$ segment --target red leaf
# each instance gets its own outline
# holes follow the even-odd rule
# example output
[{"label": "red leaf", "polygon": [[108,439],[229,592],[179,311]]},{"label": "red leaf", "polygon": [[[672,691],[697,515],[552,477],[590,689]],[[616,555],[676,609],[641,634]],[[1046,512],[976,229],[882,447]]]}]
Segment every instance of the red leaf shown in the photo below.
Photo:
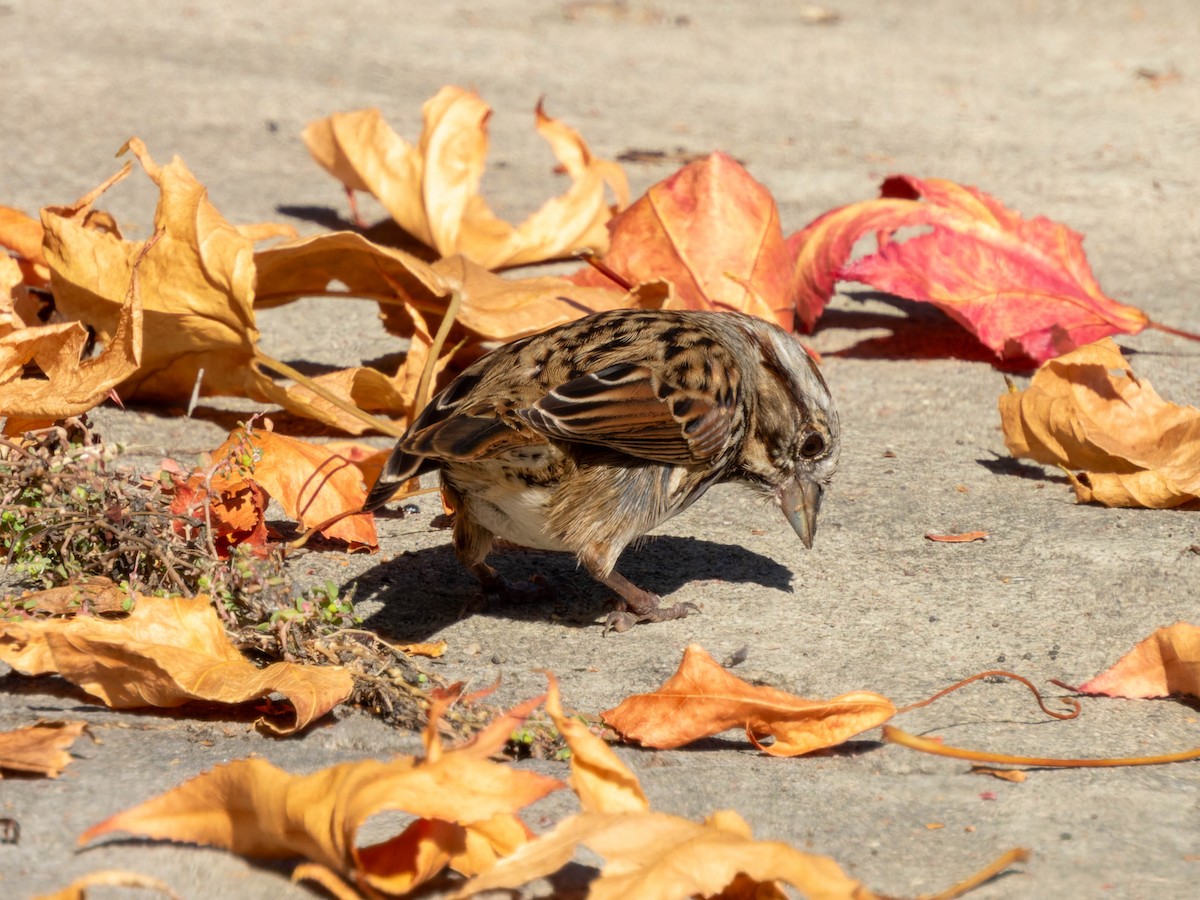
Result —
[{"label": "red leaf", "polygon": [[[854,204],[827,213],[788,241],[797,251],[796,280],[801,308],[821,309],[831,296],[835,280],[854,280],[908,299],[933,303],[975,334],[979,340],[1001,357],[1026,356],[1040,362],[1115,333],[1138,333],[1151,322],[1139,309],[1117,303],[1102,292],[1087,263],[1079,233],[1041,216],[1027,220],[979,190],[943,180],[895,176],[882,183],[881,199]],[[855,242],[874,231],[878,241],[878,252],[848,264]],[[893,237],[897,229],[928,225],[931,231],[899,241]]]},{"label": "red leaf", "polygon": [[[796,300],[793,279],[793,252],[783,238],[777,207],[768,189],[753,179],[741,165],[725,154],[717,153],[690,164],[649,189],[644,196],[610,222],[611,246],[602,263],[634,285],[664,278],[675,287],[670,308],[740,310],[776,322],[789,331],[793,329]],[[613,282],[588,267],[571,276],[575,284],[611,287]]]}]

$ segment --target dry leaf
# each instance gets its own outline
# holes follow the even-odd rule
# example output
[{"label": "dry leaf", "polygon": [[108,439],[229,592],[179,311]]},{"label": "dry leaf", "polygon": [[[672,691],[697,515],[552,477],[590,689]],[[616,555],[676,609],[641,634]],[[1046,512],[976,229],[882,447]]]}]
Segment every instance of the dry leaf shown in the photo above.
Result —
[{"label": "dry leaf", "polygon": [[1161,628],[1139,643],[1108,670],[1080,686],[1079,691],[1083,693],[1128,698],[1154,698],[1180,694],[1195,698],[1200,697],[1200,627],[1181,622],[1169,627]]},{"label": "dry leaf", "polygon": [[557,679],[548,672],[549,688],[545,706],[547,713],[571,750],[571,773],[570,786],[578,797],[584,812],[614,813],[649,810],[649,804],[637,778],[620,760],[611,748],[579,719],[567,716],[562,709]]},{"label": "dry leaf", "polygon": [[1086,471],[1085,477],[1073,481],[1078,502],[1096,501],[1107,506],[1178,507],[1200,500],[1200,410],[1163,401],[1146,380],[1138,379],[1112,339],[1105,339],[1042,365],[1025,391],[1011,391],[1000,396],[999,405],[1006,445],[1013,456]]},{"label": "dry leaf", "polygon": [[[20,293],[20,273],[14,259],[0,253],[0,414],[6,417],[53,420],[79,414],[93,408],[139,368],[142,350],[143,312],[140,294],[131,266],[121,290],[122,301],[116,309],[116,320],[101,353],[89,359],[84,356],[90,335],[79,322],[61,322],[42,326],[31,311],[20,308],[27,303]],[[39,372],[27,375],[24,369],[32,364]]]},{"label": "dry leaf", "polygon": [[46,287],[49,281],[49,270],[42,252],[43,230],[41,224],[35,219],[18,210],[0,205],[0,248],[6,248],[16,255],[20,270],[25,283],[34,287]]},{"label": "dry leaf", "polygon": [[15,771],[39,774],[55,779],[73,759],[67,750],[87,729],[87,723],[82,721],[42,721],[34,725],[7,732],[0,733],[0,770]]},{"label": "dry leaf", "polygon": [[[330,886],[347,883],[368,893],[404,894],[448,866],[472,875],[528,839],[529,832],[515,815],[519,809],[563,786],[558,780],[489,761],[485,755],[495,745],[491,738],[455,750],[443,751],[437,737],[437,715],[433,713],[425,733],[427,758],[399,757],[387,762],[371,760],[344,763],[304,776],[293,776],[260,759],[245,759],[215,768],[172,790],[98,824],[79,837],[82,844],[120,830],[147,837],[217,846],[251,858],[282,859],[300,856],[311,862],[296,873]],[[357,830],[371,817],[393,809],[417,817],[403,832],[379,845],[357,847]],[[509,733],[520,715],[501,718]]]},{"label": "dry leaf", "polygon": [[[119,387],[122,397],[173,402],[190,396],[202,369],[201,393],[265,399],[264,386],[270,381],[251,366],[258,337],[252,307],[254,292],[253,242],[224,220],[207,198],[207,193],[179,158],[160,168],[140,140],[133,138],[127,145],[161,193],[153,224],[163,234],[140,268],[140,284],[146,324],[141,367]],[[132,265],[144,246],[86,226],[85,219],[100,191],[115,182],[114,178],[91,195],[70,207],[50,207],[42,211],[46,257],[50,266],[57,308],[66,316],[89,325],[106,344],[113,343],[122,303],[129,285]]]},{"label": "dry leaf", "polygon": [[585,812],[562,821],[553,831],[515,851],[488,872],[470,881],[456,897],[467,897],[486,890],[512,889],[561,869],[570,861],[580,843],[607,860],[599,877],[588,885],[589,900],[683,900],[692,896],[729,897],[725,890],[736,884],[739,897],[780,898],[785,896],[773,882],[788,883],[810,898],[864,900],[877,896],[844,873],[831,858],[804,853],[780,842],[754,841],[744,821],[734,811],[721,811],[702,824],[671,815],[647,811],[624,812]]},{"label": "dry leaf", "polygon": [[[908,299],[933,303],[977,336],[980,341],[1001,357],[1026,356],[1040,362],[1114,333],[1137,333],[1152,323],[1139,309],[1117,303],[1103,294],[1088,265],[1079,233],[1041,216],[1027,220],[979,190],[939,179],[892,176],[883,182],[880,199],[853,204],[825,214],[788,240],[796,250],[796,281],[802,320],[811,328],[804,311],[814,319],[828,301],[838,280],[857,281]],[[876,252],[850,264],[850,255],[859,238],[874,234],[879,244]],[[897,229],[927,225],[931,230],[903,240],[895,239]]]},{"label": "dry leaf", "polygon": [[236,471],[195,472],[185,479],[170,472],[172,499],[170,511],[176,515],[188,517],[198,523],[193,525],[181,519],[173,522],[175,531],[189,540],[197,540],[207,528],[217,555],[227,559],[232,547],[265,548],[268,536],[265,517],[268,501],[266,491],[256,483],[241,477]]},{"label": "dry leaf", "polygon": [[[340,514],[361,510],[367,491],[361,470],[349,460],[327,448],[259,428],[254,430],[238,429],[212,455],[217,466],[227,460],[233,467],[242,466],[243,477],[259,485],[282,506],[286,514],[305,528],[314,527]],[[343,540],[353,548],[377,548],[377,539],[373,514],[360,512],[340,519],[320,531],[326,536]]]},{"label": "dry leaf", "polygon": [[86,611],[92,614],[123,612],[130,598],[126,591],[106,576],[92,576],[86,580],[68,583],[59,587],[33,592],[28,592],[14,599],[5,598],[4,604],[10,603],[27,611],[63,615]]},{"label": "dry leaf", "polygon": [[375,196],[404,230],[445,257],[459,253],[489,270],[564,257],[582,249],[602,250],[607,244],[606,224],[613,214],[606,200],[606,185],[614,191],[619,208],[628,204],[628,186],[619,165],[595,158],[579,134],[546,115],[538,103],[537,128],[573,182],[567,192],[549,201],[517,228],[497,218],[478,193],[484,170],[488,141],[486,125],[492,111],[476,93],[448,85],[423,105],[424,129],[415,148],[394,132],[376,108],[336,114],[309,124],[302,135],[313,158],[351,190],[366,190]]},{"label": "dry leaf", "polygon": [[172,900],[178,900],[179,896],[164,881],[134,872],[118,870],[99,870],[77,878],[66,887],[52,894],[38,895],[31,900],[86,900],[90,887],[142,888],[156,891],[163,894]]},{"label": "dry leaf", "polygon": [[985,531],[972,531],[971,532],[944,534],[926,533],[925,538],[930,541],[944,543],[962,543],[987,540],[989,533]]},{"label": "dry leaf", "polygon": [[986,775],[1010,782],[1015,783],[1024,783],[1027,779],[1028,773],[1022,770],[1016,769],[1004,769],[981,765],[973,765],[970,770],[970,774]]},{"label": "dry leaf", "polygon": [[[740,310],[777,323],[791,332],[797,299],[793,282],[793,254],[784,241],[776,205],[768,189],[753,179],[735,160],[720,152],[691,164],[650,188],[645,195],[611,222],[612,245],[602,262],[632,285],[662,279],[672,284],[675,292],[667,308]],[[572,277],[578,284],[608,286],[610,281],[589,266]],[[811,327],[802,309],[801,318]]]},{"label": "dry leaf", "polygon": [[237,705],[278,692],[290,700],[295,712],[284,721],[260,720],[260,726],[281,735],[304,728],[351,695],[351,674],[339,667],[320,667],[278,662],[261,669],[246,659],[229,641],[206,596],[191,599],[137,595],[131,613],[123,619],[104,619],[92,616],[0,623],[0,659],[26,675],[58,674],[113,708],[176,707],[193,700]]},{"label": "dry leaf", "polygon": [[[604,712],[601,717],[624,737],[655,748],[673,748],[736,727],[744,727],[750,740],[771,756],[795,756],[836,745],[891,718],[896,709],[886,697],[868,692],[847,693],[828,701],[809,701],[768,686],[752,686],[732,675],[696,644],[686,648],[678,671],[655,692],[626,698],[617,708]],[[761,746],[760,739],[774,737],[774,744]]]},{"label": "dry leaf", "polygon": [[[633,295],[612,288],[583,288],[561,278],[505,279],[458,255],[430,264],[402,251],[376,245],[357,234],[341,232],[286,242],[258,252],[258,307],[275,307],[303,297],[324,296],[373,299],[380,304],[386,330],[411,342],[404,361],[393,376],[367,367],[329,373],[314,380],[363,409],[388,416],[396,426],[405,426],[425,400],[415,394],[437,331],[455,294],[460,300],[451,331],[435,365],[439,388],[450,376],[495,346],[595,312],[628,306],[661,304],[661,286],[653,285]],[[355,434],[368,426],[318,398],[303,385],[270,387],[271,400]]]}]

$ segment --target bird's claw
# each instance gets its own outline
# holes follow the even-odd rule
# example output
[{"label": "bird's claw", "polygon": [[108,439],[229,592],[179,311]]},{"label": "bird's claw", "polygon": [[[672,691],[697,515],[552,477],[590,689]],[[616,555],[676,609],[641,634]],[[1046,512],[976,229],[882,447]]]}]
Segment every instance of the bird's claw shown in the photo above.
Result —
[{"label": "bird's claw", "polygon": [[627,631],[636,624],[652,622],[663,622],[687,617],[690,612],[701,613],[700,607],[690,602],[680,602],[668,607],[655,606],[640,613],[628,609],[623,600],[617,608],[606,617],[603,635],[606,636],[611,630],[620,633]]}]

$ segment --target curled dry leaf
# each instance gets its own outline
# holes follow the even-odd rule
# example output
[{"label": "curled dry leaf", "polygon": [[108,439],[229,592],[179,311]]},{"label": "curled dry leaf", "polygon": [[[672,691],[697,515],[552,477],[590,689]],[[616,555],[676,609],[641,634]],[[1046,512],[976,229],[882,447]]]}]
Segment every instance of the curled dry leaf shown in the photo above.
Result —
[{"label": "curled dry leaf", "polygon": [[352,550],[378,547],[373,514],[360,512],[367,493],[362,469],[333,449],[281,435],[266,428],[238,428],[210,455],[208,464],[185,479],[175,479],[173,511],[210,523],[220,552],[234,544],[260,545],[266,540],[265,512],[267,496],[277,500],[286,514],[305,528],[319,527],[319,534],[346,542]]},{"label": "curled dry leaf", "polygon": [[[101,353],[91,358],[84,358],[90,335],[78,321],[41,324],[24,288],[17,261],[0,252],[0,415],[15,418],[54,420],[80,414],[101,403],[115,387],[130,377],[139,367],[142,349],[143,311],[139,290],[131,267],[122,291],[113,328]],[[26,375],[26,366],[35,366],[38,372]]]},{"label": "curled dry leaf", "polygon": [[1176,694],[1200,699],[1200,626],[1182,622],[1157,630],[1138,644],[1109,669],[1079,687],[1081,693],[1128,698],[1156,698]]},{"label": "curled dry leaf", "polygon": [[0,770],[25,772],[56,778],[71,761],[72,757],[67,751],[77,738],[86,732],[87,723],[82,721],[43,721],[30,726],[7,732],[0,733]]},{"label": "curled dry leaf", "polygon": [[[864,731],[886,722],[896,712],[893,703],[881,695],[867,692],[845,694],[827,701],[810,701],[768,686],[753,686],[733,676],[698,645],[686,647],[678,671],[655,692],[626,698],[619,706],[602,714],[603,719],[624,737],[655,748],[673,748],[736,727],[744,727],[750,740],[771,756],[795,756],[836,745]],[[767,736],[775,739],[768,747],[758,743]]]},{"label": "curled dry leaf", "polygon": [[[80,844],[121,831],[148,837],[220,847],[251,858],[278,859],[300,857],[311,862],[297,872],[332,887],[349,885],[369,895],[406,893],[448,866],[471,876],[528,840],[529,831],[515,814],[523,807],[563,786],[558,780],[493,762],[485,757],[498,745],[490,739],[447,752],[438,743],[436,714],[426,730],[427,757],[423,759],[405,756],[385,762],[370,760],[343,763],[305,776],[292,775],[260,759],[244,759],[212,769],[170,791],[99,823],[80,836]],[[358,830],[369,818],[392,809],[417,817],[400,834],[380,844],[361,848],[356,842]],[[506,737],[531,707],[527,705],[522,714],[501,718]]]},{"label": "curled dry leaf", "polygon": [[[690,164],[654,186],[610,223],[611,246],[602,263],[633,285],[664,279],[675,289],[665,308],[739,310],[776,322],[791,332],[798,298],[793,281],[794,254],[783,238],[777,207],[768,189],[753,179],[740,164],[725,154],[715,153],[705,159]],[[607,286],[612,282],[589,266],[572,276],[579,285]],[[800,318],[810,330],[815,317],[801,307]]]},{"label": "curled dry leaf", "polygon": [[[1079,233],[1041,216],[1027,220],[980,190],[939,179],[892,176],[883,182],[880,199],[852,204],[824,214],[788,240],[797,253],[795,279],[801,316],[807,327],[828,301],[838,280],[856,281],[911,300],[933,303],[977,336],[980,341],[1001,357],[1028,357],[1041,362],[1115,333],[1137,333],[1152,323],[1141,310],[1114,301],[1102,292],[1087,263]],[[877,251],[850,263],[854,245],[866,235],[877,237]],[[897,230],[924,225],[929,231],[897,240]]]},{"label": "curled dry leaf", "polygon": [[72,582],[50,589],[27,593],[14,599],[6,598],[0,605],[0,611],[10,612],[9,604],[26,611],[62,615],[86,612],[91,614],[116,613],[124,611],[130,596],[118,585],[107,577],[94,576],[83,581]]},{"label": "curled dry leaf", "polygon": [[547,713],[571,750],[571,773],[570,786],[579,799],[584,812],[612,813],[649,810],[649,804],[637,778],[620,760],[610,746],[590,731],[587,725],[577,718],[567,716],[562,708],[557,678],[547,672],[549,688],[545,706]]},{"label": "curled dry leaf", "polygon": [[519,265],[567,256],[581,249],[602,250],[607,244],[605,225],[613,214],[606,199],[606,186],[613,190],[619,208],[628,204],[628,185],[618,164],[595,158],[578,133],[545,114],[540,103],[536,112],[538,133],[546,140],[573,183],[566,193],[553,199],[516,227],[496,217],[479,193],[488,148],[487,123],[492,109],[474,92],[447,85],[423,105],[424,131],[415,147],[396,134],[375,108],[337,114],[308,124],[302,137],[314,159],[351,190],[371,192],[401,227],[443,257],[460,254],[489,269]]},{"label": "curled dry leaf", "polygon": [[1195,504],[1200,497],[1200,410],[1162,400],[1147,381],[1136,376],[1112,339],[1102,340],[1042,365],[1025,391],[1010,390],[998,399],[1006,446],[1013,456],[1085,471],[1085,475],[1072,481],[1078,502],[1097,502],[1107,506],[1166,508]]},{"label": "curled dry leaf", "polygon": [[[612,288],[582,288],[562,278],[505,279],[458,255],[431,264],[402,251],[376,245],[356,233],[338,232],[279,244],[256,253],[258,307],[275,307],[303,297],[326,296],[373,299],[380,304],[385,329],[410,342],[405,358],[394,375],[364,366],[320,376],[313,381],[349,399],[361,409],[389,416],[397,427],[404,427],[427,398],[417,397],[418,388],[436,333],[456,294],[460,299],[451,331],[434,366],[435,375],[447,377],[495,346],[596,311],[657,302],[652,288],[632,296]],[[367,426],[318,398],[305,385],[275,386],[271,390],[272,400],[353,433],[361,433]]]},{"label": "curled dry leaf", "polygon": [[971,531],[969,532],[944,534],[930,533],[926,533],[925,538],[933,542],[946,543],[966,543],[986,540],[989,536],[988,531]]},{"label": "curled dry leaf", "polygon": [[571,749],[571,783],[584,811],[559,823],[555,830],[516,850],[466,885],[457,896],[466,897],[485,890],[512,889],[560,869],[569,862],[581,843],[607,859],[600,876],[589,885],[589,898],[657,898],[701,896],[785,898],[775,880],[783,880],[805,890],[807,896],[861,898],[873,896],[826,858],[803,854],[783,844],[753,841],[749,827],[735,811],[719,811],[700,824],[678,817],[651,811],[636,776],[582,721],[564,714],[555,677],[547,673],[550,683],[545,709]]},{"label": "curled dry leaf", "polygon": [[[161,238],[140,267],[140,284],[146,324],[140,367],[119,386],[122,397],[173,402],[190,396],[202,369],[201,394],[232,395],[264,400],[267,378],[251,366],[258,337],[252,307],[254,292],[253,242],[226,221],[207,199],[207,192],[178,157],[162,168],[152,159],[141,140],[134,138],[126,145],[161,192],[153,223]],[[48,207],[41,212],[46,234],[44,247],[58,311],[91,327],[107,346],[114,342],[133,266],[144,245],[88,226],[87,218],[99,193],[118,179],[111,180],[71,207]]]},{"label": "curled dry leaf", "polygon": [[672,815],[645,810],[625,812],[585,812],[562,821],[552,832],[522,847],[487,872],[468,883],[456,897],[463,898],[486,890],[511,889],[556,871],[569,862],[581,843],[606,860],[599,877],[590,883],[588,893],[590,900],[621,900],[635,896],[643,900],[683,900],[692,896],[782,898],[786,896],[774,882],[783,882],[798,889],[806,897],[853,900],[868,900],[876,895],[844,873],[831,858],[805,853],[780,842],[754,840],[746,823],[733,811],[720,811],[701,824]]},{"label": "curled dry leaf", "polygon": [[206,596],[189,600],[178,597],[136,596],[133,609],[126,618],[110,619],[92,616],[0,623],[0,659],[25,675],[58,674],[112,708],[176,707],[191,701],[240,704],[278,692],[290,700],[295,713],[285,721],[260,720],[261,726],[280,735],[304,728],[351,695],[351,674],[339,667],[317,667],[281,662],[259,669],[232,646]]},{"label": "curled dry leaf", "polygon": [[171,900],[178,900],[179,895],[174,892],[168,884],[156,878],[129,871],[117,870],[99,870],[75,879],[66,887],[54,893],[36,896],[31,900],[87,900],[89,889],[99,887],[140,888],[159,892]]},{"label": "curled dry leaf", "polygon": [[14,253],[25,283],[32,287],[45,287],[49,281],[49,272],[41,247],[44,233],[41,224],[35,219],[18,210],[0,205],[0,246]]}]

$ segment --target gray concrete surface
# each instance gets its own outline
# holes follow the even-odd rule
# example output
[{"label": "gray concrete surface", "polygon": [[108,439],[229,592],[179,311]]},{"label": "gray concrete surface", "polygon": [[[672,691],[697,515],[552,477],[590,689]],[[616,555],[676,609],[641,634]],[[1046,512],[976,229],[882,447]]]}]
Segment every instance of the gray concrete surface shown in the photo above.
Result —
[{"label": "gray concrete surface", "polygon": [[[447,82],[476,87],[495,108],[487,198],[502,215],[523,216],[556,186],[530,120],[538,95],[608,158],[628,148],[728,150],[773,191],[789,233],[830,207],[872,196],[883,174],[902,172],[974,183],[1027,214],[1045,214],[1080,230],[1101,285],[1164,322],[1199,331],[1200,215],[1196,202],[1200,95],[1200,9],[1192,2],[828,2],[835,24],[809,25],[803,4],[644,2],[213,2],[187,5],[11,0],[0,5],[0,203],[33,209],[73,199],[114,171],[113,151],[135,134],[162,160],[181,154],[231,221],[288,220],[308,234],[321,229],[296,209],[344,210],[341,189],[309,160],[298,135],[307,120],[338,110],[378,105],[401,134],[417,135],[420,103]],[[802,550],[784,521],[733,489],[717,489],[623,565],[632,580],[703,606],[704,615],[601,639],[605,594],[562,559],[514,552],[501,563],[512,574],[541,571],[562,586],[560,603],[459,615],[474,586],[423,515],[382,522],[383,555],[349,559],[309,556],[300,564],[357,589],[368,626],[400,639],[447,638],[444,674],[481,684],[503,674],[502,700],[516,700],[540,689],[539,667],[558,672],[568,705],[595,712],[663,681],[691,641],[721,657],[748,646],[747,672],[816,697],[872,688],[906,704],[979,670],[1002,664],[1036,680],[1080,681],[1102,669],[1153,628],[1196,616],[1196,514],[1077,507],[1061,477],[1006,461],[995,405],[1003,380],[970,346],[937,314],[839,296],[813,339],[843,414],[844,458],[813,552]],[[739,809],[758,834],[831,855],[874,889],[902,896],[939,889],[1015,844],[1035,851],[1029,865],[978,890],[977,898],[1183,898],[1195,896],[1200,863],[1200,776],[1195,766],[1033,772],[1023,785],[969,776],[965,764],[886,746],[804,760],[764,759],[732,734],[694,749],[657,753],[623,750],[657,808],[696,817],[723,806]],[[83,716],[104,742],[77,745],[78,758],[58,781],[11,779],[0,784],[0,814],[20,820],[21,844],[0,847],[0,895],[23,898],[100,867],[128,867],[166,879],[185,897],[303,897],[281,874],[212,850],[114,841],[77,853],[73,838],[92,823],[223,761],[255,753],[298,771],[414,747],[414,739],[349,711],[298,739],[270,741],[219,720],[110,713],[48,683],[0,680],[0,729],[43,716]],[[1017,686],[983,683],[899,723],[962,745],[1030,755],[1094,756],[1168,752],[1197,744],[1196,710],[1171,702],[1090,701],[1076,722],[1045,722]],[[350,364],[393,348],[373,331],[372,312],[309,301],[260,317],[267,350],[284,358]],[[146,454],[199,452],[220,442],[219,427],[138,410],[98,415],[106,433]],[[1152,332],[1120,341],[1163,395],[1184,403],[1200,399],[1200,347]],[[107,204],[134,235],[147,233],[155,198],[148,182],[135,176]],[[924,541],[926,531],[987,529],[987,543],[944,547]],[[668,174],[671,166],[629,165],[635,192]],[[571,807],[556,796],[530,815],[539,830]]]}]

